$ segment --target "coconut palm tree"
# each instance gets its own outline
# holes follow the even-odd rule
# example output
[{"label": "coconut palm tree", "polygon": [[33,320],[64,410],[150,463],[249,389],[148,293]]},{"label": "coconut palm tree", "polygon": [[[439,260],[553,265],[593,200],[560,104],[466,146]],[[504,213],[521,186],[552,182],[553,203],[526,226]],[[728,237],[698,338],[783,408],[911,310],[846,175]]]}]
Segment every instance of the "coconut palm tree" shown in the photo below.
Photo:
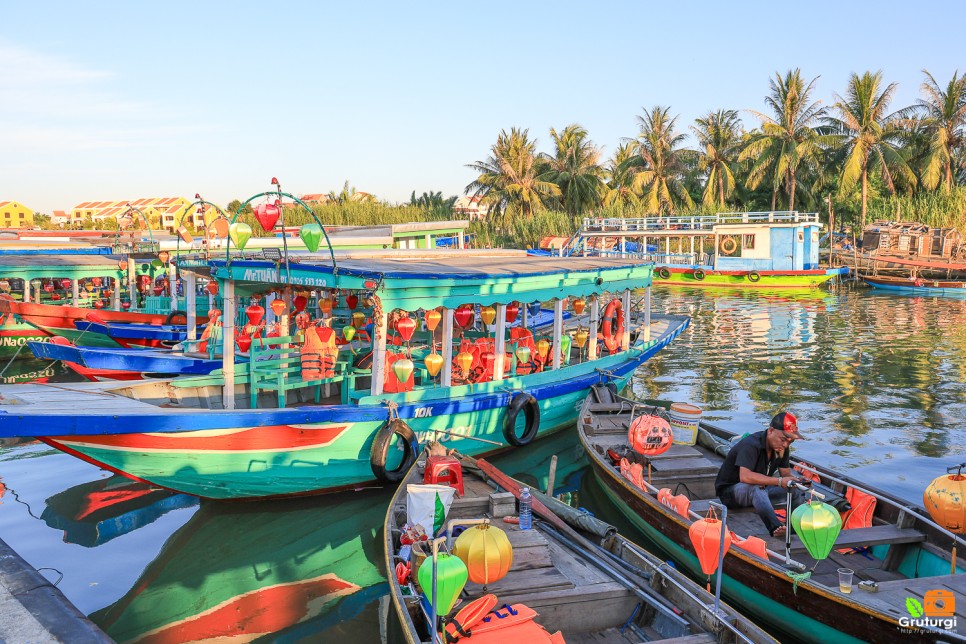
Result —
[{"label": "coconut palm tree", "polygon": [[959,77],[958,69],[944,89],[927,70],[922,70],[927,79],[921,84],[921,90],[925,97],[919,99],[914,107],[921,119],[921,124],[929,144],[922,176],[923,187],[931,190],[941,185],[944,192],[949,192],[955,184],[955,169],[957,156],[966,151],[966,76]]},{"label": "coconut palm tree", "polygon": [[545,162],[543,171],[540,178],[556,184],[560,190],[562,204],[565,211],[573,216],[592,208],[600,203],[601,194],[604,188],[603,177],[603,170],[600,165],[601,151],[589,138],[587,130],[579,125],[573,124],[564,128],[559,134],[554,128],[549,131],[555,147],[553,155],[540,155]]},{"label": "coconut palm tree", "polygon": [[687,173],[687,156],[693,152],[681,148],[686,136],[675,131],[677,117],[670,118],[669,107],[656,106],[638,118],[640,133],[633,143],[634,154],[623,164],[623,169],[632,172],[631,189],[641,196],[641,200],[647,212],[657,214],[665,213],[674,214],[678,207],[694,208],[694,203],[684,184],[684,178]]},{"label": "coconut palm tree", "polygon": [[896,179],[902,179],[914,187],[916,178],[905,158],[901,145],[906,133],[902,126],[904,112],[887,113],[897,87],[896,82],[883,87],[882,71],[851,75],[846,92],[846,98],[837,95],[833,109],[837,115],[825,117],[825,123],[844,149],[845,159],[840,179],[840,194],[844,195],[859,182],[861,186],[861,207],[860,230],[864,229],[867,211],[869,171],[879,172],[886,187],[891,192],[895,192]]},{"label": "coconut palm tree", "polygon": [[614,207],[623,208],[630,207],[634,208],[640,206],[640,198],[634,191],[632,187],[633,179],[633,173],[629,166],[629,161],[635,154],[636,143],[632,141],[625,141],[619,145],[614,154],[608,161],[604,169],[605,186],[602,197],[602,205],[606,207]]},{"label": "coconut palm tree", "polygon": [[510,134],[503,129],[491,149],[491,156],[484,161],[478,161],[466,166],[478,173],[478,177],[466,187],[465,192],[481,197],[481,204],[489,206],[491,214],[498,216],[502,214],[506,219],[518,215],[529,218],[534,212],[544,209],[548,200],[561,195],[560,188],[553,183],[540,178],[541,173],[536,152],[536,140],[530,140],[526,129],[511,128]]},{"label": "coconut palm tree", "polygon": [[772,183],[772,211],[776,206],[777,191],[784,184],[790,210],[794,210],[799,171],[802,165],[815,165],[819,163],[823,147],[832,143],[832,139],[819,134],[815,127],[826,112],[819,101],[812,101],[811,97],[817,77],[806,84],[799,69],[787,71],[784,77],[777,73],[770,81],[770,94],[764,100],[772,112],[771,116],[755,111],[750,111],[762,121],[761,129],[753,133],[738,159],[753,161],[748,180],[748,187],[755,190],[765,179],[770,178]]},{"label": "coconut palm tree", "polygon": [[690,127],[702,149],[698,151],[698,168],[705,176],[705,185],[702,202],[706,205],[723,207],[735,188],[734,170],[740,149],[742,138],[742,128],[737,112],[733,110],[719,110],[715,112],[710,112],[703,118],[695,119],[696,126]]}]

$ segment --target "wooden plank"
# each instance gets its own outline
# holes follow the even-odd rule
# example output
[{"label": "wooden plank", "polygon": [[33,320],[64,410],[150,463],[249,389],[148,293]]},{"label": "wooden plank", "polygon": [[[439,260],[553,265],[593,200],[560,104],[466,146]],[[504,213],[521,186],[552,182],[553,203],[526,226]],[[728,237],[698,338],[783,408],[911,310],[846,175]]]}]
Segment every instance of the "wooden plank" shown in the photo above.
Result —
[{"label": "wooden plank", "polygon": [[717,473],[719,469],[715,464],[702,456],[690,458],[682,458],[667,460],[662,460],[652,459],[652,470],[659,473],[666,475],[671,473],[678,472],[688,476],[692,476],[696,474]]},{"label": "wooden plank", "polygon": [[[881,544],[900,544],[915,543],[925,541],[925,535],[917,530],[909,529],[901,529],[894,525],[890,524],[866,528],[859,528],[841,531],[835,543],[836,549],[851,547],[869,546]],[[804,551],[805,547],[797,536],[792,536],[791,547],[793,551]]]},{"label": "wooden plank", "polygon": [[[511,570],[504,578],[487,586],[487,592],[495,594],[503,601],[505,597],[525,594],[537,591],[564,590],[575,588],[574,584],[561,573],[553,567],[545,567],[536,569],[515,571]],[[483,594],[482,585],[467,582],[466,591],[472,596],[478,596]]]}]

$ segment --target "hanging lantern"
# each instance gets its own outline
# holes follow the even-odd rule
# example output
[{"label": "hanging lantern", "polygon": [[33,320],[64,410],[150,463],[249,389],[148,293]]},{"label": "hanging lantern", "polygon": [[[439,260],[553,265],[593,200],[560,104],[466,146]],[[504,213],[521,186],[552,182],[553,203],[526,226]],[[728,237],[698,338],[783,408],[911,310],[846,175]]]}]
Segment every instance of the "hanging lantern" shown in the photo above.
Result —
[{"label": "hanging lantern", "polygon": [[330,316],[332,314],[333,308],[332,300],[327,297],[319,297],[318,302],[318,307],[321,314],[326,317]]},{"label": "hanging lantern", "polygon": [[347,342],[351,342],[356,334],[356,327],[349,325],[345,325],[342,330],[343,336]]},{"label": "hanging lantern", "polygon": [[437,615],[444,616],[451,611],[456,600],[465,585],[468,578],[468,571],[466,566],[459,557],[440,552],[437,556],[436,571],[436,588],[434,593],[432,586],[432,576],[433,562],[430,556],[419,566],[417,577],[419,584],[431,602],[435,599]]},{"label": "hanging lantern", "polygon": [[435,330],[442,318],[442,313],[436,309],[431,309],[424,312],[424,320],[427,328],[431,333]]},{"label": "hanging lantern", "polygon": [[51,295],[51,299],[55,301],[62,299],[62,298],[59,294],[55,293]]},{"label": "hanging lantern", "polygon": [[64,290],[70,289],[72,285],[72,281],[69,279],[64,278],[61,282],[61,284]]},{"label": "hanging lantern", "polygon": [[236,338],[236,343],[239,349],[243,353],[247,353],[251,347],[252,341],[252,337],[243,333]]},{"label": "hanging lantern", "polygon": [[276,317],[282,317],[288,313],[288,307],[283,298],[277,298],[272,301],[270,306],[273,312]]},{"label": "hanging lantern", "polygon": [[813,559],[820,560],[827,558],[842,527],[841,515],[832,507],[813,498],[807,503],[800,505],[791,514],[791,525]]},{"label": "hanging lantern", "polygon": [[323,233],[322,227],[316,223],[310,223],[302,226],[299,231],[299,235],[306,247],[311,252],[316,252],[319,248]]},{"label": "hanging lantern", "polygon": [[113,291],[109,289],[107,289],[102,292],[102,296],[105,298],[109,298],[113,295]]},{"label": "hanging lantern", "polygon": [[239,250],[243,250],[251,237],[252,233],[251,226],[243,222],[235,222],[229,226],[229,236],[231,241]]},{"label": "hanging lantern", "polygon": [[495,321],[496,315],[496,309],[492,306],[481,307],[480,316],[482,321],[489,327]]},{"label": "hanging lantern", "polygon": [[91,284],[89,283],[85,285],[85,290],[89,293],[93,292],[94,288],[95,287]]},{"label": "hanging lantern", "polygon": [[217,282],[212,280],[206,285],[206,289],[209,294],[213,295],[217,295],[219,291],[219,287]]},{"label": "hanging lantern", "polygon": [[572,343],[572,339],[570,335],[562,335],[560,342],[562,360],[566,361],[566,360],[570,355],[570,351]]},{"label": "hanging lantern", "polygon": [[254,208],[254,216],[264,231],[269,232],[273,230],[278,220],[280,213],[280,209],[278,205],[268,203],[264,203]]},{"label": "hanging lantern", "polygon": [[[689,536],[697,554],[702,572],[709,577],[717,570],[721,540],[722,522],[714,515],[713,508],[707,516],[694,522],[689,529]],[[724,553],[728,552],[732,541],[730,531],[726,531],[724,541]]]},{"label": "hanging lantern", "polygon": [[589,336],[588,330],[584,329],[580,329],[575,333],[574,339],[579,349],[583,349],[587,343]]},{"label": "hanging lantern", "polygon": [[440,370],[444,362],[443,357],[435,352],[428,355],[424,358],[424,364],[431,377],[436,377]]},{"label": "hanging lantern", "polygon": [[153,291],[155,296],[160,296],[164,292],[164,288],[161,286],[154,286]]},{"label": "hanging lantern", "polygon": [[100,277],[93,277],[91,281],[95,287],[99,287],[102,286],[102,278]]},{"label": "hanging lantern", "polygon": [[121,303],[121,308],[126,311],[130,309],[131,305],[130,301],[125,301]]},{"label": "hanging lantern", "polygon": [[413,372],[414,366],[412,360],[405,358],[394,360],[392,367],[393,371],[400,383],[406,383]]},{"label": "hanging lantern", "polygon": [[55,287],[52,283],[46,283],[43,288],[47,293],[51,293],[53,292]]},{"label": "hanging lantern", "polygon": [[297,295],[293,300],[293,305],[297,313],[301,313],[304,310],[308,303],[308,299],[303,295]]},{"label": "hanging lantern", "polygon": [[480,356],[481,361],[484,367],[487,372],[492,373],[494,369],[495,363],[495,354],[491,351],[484,351]]},{"label": "hanging lantern", "polygon": [[541,310],[541,302],[535,301],[527,305],[527,309],[529,316],[534,317],[540,314]]},{"label": "hanging lantern", "polygon": [[255,303],[253,303],[246,308],[245,313],[246,316],[250,325],[255,326],[259,325],[264,317],[265,309],[261,306]]},{"label": "hanging lantern", "polygon": [[934,521],[948,530],[958,533],[966,532],[966,477],[958,472],[954,474],[945,474],[933,480],[926,489],[923,496],[923,504]]},{"label": "hanging lantern", "polygon": [[361,329],[365,324],[365,314],[361,312],[354,312],[352,315],[352,325],[357,329]]},{"label": "hanging lantern", "polygon": [[128,261],[126,260],[120,260],[118,263],[119,270],[123,272],[128,270]]},{"label": "hanging lantern", "polygon": [[474,359],[472,354],[463,350],[456,357],[457,364],[463,372],[463,373],[468,375]]},{"label": "hanging lantern", "polygon": [[456,540],[452,553],[461,559],[467,567],[469,581],[483,585],[486,593],[486,585],[504,578],[512,565],[513,557],[512,547],[506,533],[501,529],[486,522],[464,530]]},{"label": "hanging lantern", "polygon": [[406,317],[404,318],[399,318],[396,322],[395,329],[406,342],[410,341],[416,329],[416,322],[411,318]]},{"label": "hanging lantern", "polygon": [[160,251],[158,254],[158,258],[162,263],[163,264],[167,264],[170,257],[170,255],[168,251]]},{"label": "hanging lantern", "polygon": [[507,305],[505,312],[505,319],[508,324],[512,324],[517,319],[519,312],[519,303],[514,301]]},{"label": "hanging lantern", "polygon": [[528,346],[519,344],[515,352],[518,362],[526,364],[530,362],[531,356],[531,350]]},{"label": "hanging lantern", "polygon": [[573,310],[576,315],[581,315],[585,309],[586,302],[582,299],[574,299],[571,305]]},{"label": "hanging lantern", "polygon": [[463,305],[454,310],[454,319],[459,326],[465,329],[472,325],[475,314],[472,305]]},{"label": "hanging lantern", "polygon": [[545,361],[549,352],[550,348],[550,344],[547,340],[542,338],[536,344],[537,352],[542,361]]},{"label": "hanging lantern", "polygon": [[628,432],[628,442],[635,451],[648,457],[656,456],[663,453],[669,449],[673,442],[673,435],[669,423],[661,417],[652,415],[641,415],[634,419]]},{"label": "hanging lantern", "polygon": [[94,303],[94,307],[97,309],[103,309],[105,305],[104,305],[103,301],[97,299]]},{"label": "hanging lantern", "polygon": [[354,294],[349,294],[345,299],[347,307],[351,310],[355,310],[358,303],[358,297]]}]

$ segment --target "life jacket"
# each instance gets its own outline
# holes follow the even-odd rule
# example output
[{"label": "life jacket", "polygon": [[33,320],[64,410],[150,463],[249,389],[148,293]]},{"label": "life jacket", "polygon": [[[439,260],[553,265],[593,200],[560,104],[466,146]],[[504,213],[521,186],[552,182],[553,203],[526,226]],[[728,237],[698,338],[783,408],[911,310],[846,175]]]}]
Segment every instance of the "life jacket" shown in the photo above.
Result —
[{"label": "life jacket", "polygon": [[394,393],[411,391],[414,387],[414,375],[411,373],[405,383],[400,382],[392,367],[395,361],[408,357],[401,353],[397,354],[386,351],[386,354],[384,374],[385,372],[384,388],[384,392],[389,393]]},{"label": "life jacket", "polygon": [[681,494],[674,496],[669,488],[661,488],[658,492],[658,500],[661,504],[677,513],[685,519],[689,519],[690,501],[685,494]]},{"label": "life jacket", "polygon": [[200,341],[197,346],[197,350],[202,353],[207,351],[209,341],[216,341],[220,337],[214,329],[221,326],[221,322],[219,317],[215,317],[207,323],[203,331]]},{"label": "life jacket", "polygon": [[530,353],[531,359],[529,363],[518,363],[516,370],[517,374],[526,375],[532,372],[534,368],[533,360],[536,353],[536,349],[532,332],[528,329],[517,327],[510,329],[510,337],[511,345],[515,343],[514,349],[519,346],[524,346],[530,349]]},{"label": "life jacket", "polygon": [[640,489],[644,489],[643,478],[643,466],[639,463],[632,464],[625,458],[621,458],[620,468],[622,476],[633,483]]},{"label": "life jacket", "polygon": [[799,465],[795,465],[793,469],[801,474],[805,478],[814,482],[820,482],[820,476],[816,473],[810,470],[806,470],[801,466],[812,467],[808,464],[803,462]]},{"label": "life jacket", "polygon": [[848,487],[845,495],[851,506],[851,509],[842,514],[843,524],[842,529],[866,528],[872,526],[872,520],[877,501],[875,497],[866,493],[860,491],[852,487]]},{"label": "life jacket", "polygon": [[551,634],[533,620],[539,615],[532,609],[523,604],[515,604],[511,606],[505,605],[501,608],[491,612],[470,628],[471,635],[460,639],[469,644],[508,644],[512,642],[524,642],[528,644],[564,644],[564,639],[559,632]]},{"label": "life jacket", "polygon": [[310,325],[305,331],[305,340],[300,349],[302,379],[307,381],[333,377],[335,364],[338,352],[335,342],[335,335],[333,330],[327,327],[320,328]]},{"label": "life jacket", "polygon": [[767,546],[763,539],[755,536],[750,536],[746,538],[739,537],[734,531],[730,531],[733,545],[759,557],[763,559],[768,560]]}]

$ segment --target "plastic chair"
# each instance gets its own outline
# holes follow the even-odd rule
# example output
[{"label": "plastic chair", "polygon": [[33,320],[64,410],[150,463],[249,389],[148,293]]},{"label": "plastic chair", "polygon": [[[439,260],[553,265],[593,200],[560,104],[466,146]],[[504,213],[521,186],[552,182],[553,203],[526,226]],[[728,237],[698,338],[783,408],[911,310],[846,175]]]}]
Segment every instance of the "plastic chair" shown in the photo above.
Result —
[{"label": "plastic chair", "polygon": [[460,496],[464,496],[464,488],[461,462],[456,458],[452,456],[428,456],[424,476],[424,483],[429,484],[445,484],[456,489]]}]

